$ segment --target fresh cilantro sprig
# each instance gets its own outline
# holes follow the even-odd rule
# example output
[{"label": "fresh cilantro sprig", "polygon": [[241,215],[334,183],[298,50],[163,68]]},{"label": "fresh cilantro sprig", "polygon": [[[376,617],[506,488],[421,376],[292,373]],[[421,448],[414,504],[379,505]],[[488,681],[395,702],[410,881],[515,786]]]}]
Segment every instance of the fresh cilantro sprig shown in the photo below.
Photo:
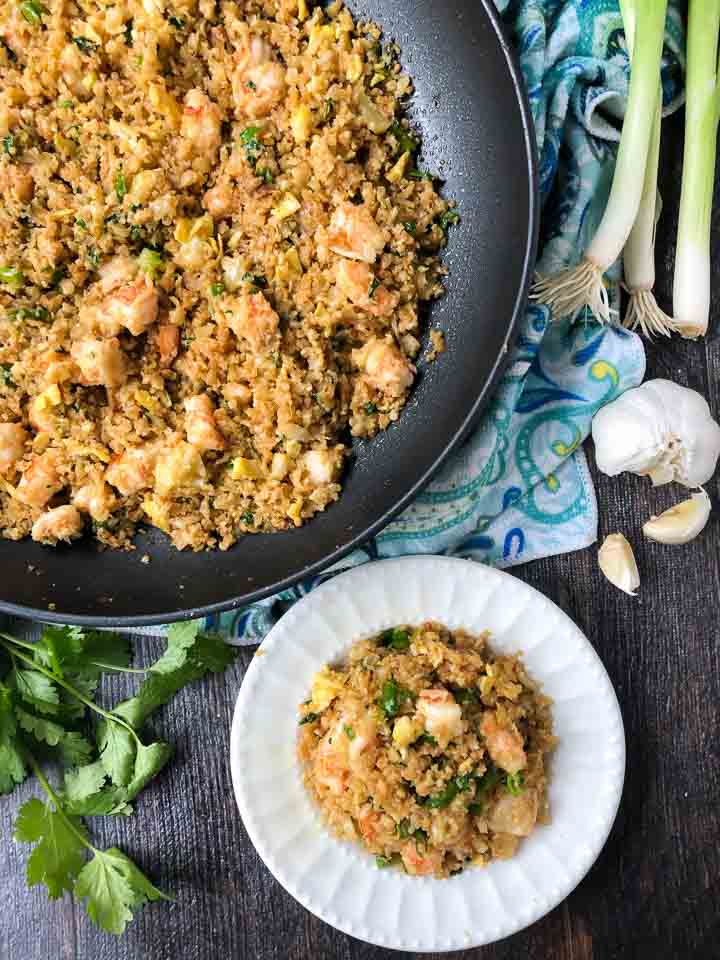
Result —
[{"label": "fresh cilantro sprig", "polygon": [[[128,640],[110,633],[86,631],[73,627],[47,627],[38,642],[30,643],[0,632],[0,794],[9,793],[32,772],[46,795],[45,803],[36,797],[22,805],[15,824],[15,840],[34,844],[27,866],[28,885],[44,883],[52,899],[69,892],[84,902],[90,919],[107,932],[122,934],[134,911],[148,901],[170,899],[153,885],[126,855],[116,848],[101,850],[94,846],[82,818],[100,815],[131,815],[135,798],[166,764],[173,750],[163,741],[145,743],[140,728],[152,712],[169,701],[178,690],[208,673],[222,671],[233,661],[236,652],[215,635],[202,633],[197,621],[171,626],[164,655],[146,670],[132,669]],[[99,705],[94,698],[102,673],[143,673],[144,679],[134,696],[109,710]],[[39,764],[48,754],[64,768],[62,787],[52,787]]]}]

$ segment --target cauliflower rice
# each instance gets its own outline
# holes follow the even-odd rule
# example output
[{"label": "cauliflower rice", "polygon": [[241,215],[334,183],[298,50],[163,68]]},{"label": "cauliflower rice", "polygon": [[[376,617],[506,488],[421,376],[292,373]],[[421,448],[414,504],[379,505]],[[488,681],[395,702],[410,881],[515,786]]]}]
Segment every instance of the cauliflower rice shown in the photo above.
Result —
[{"label": "cauliflower rice", "polygon": [[551,702],[527,675],[519,656],[496,656],[487,645],[488,633],[475,637],[461,630],[451,631],[438,623],[427,623],[418,628],[400,627],[352,645],[347,665],[341,669],[324,668],[315,678],[311,699],[302,705],[298,751],[307,786],[331,829],[343,839],[356,840],[375,855],[378,866],[400,865],[408,874],[447,877],[470,865],[481,865],[514,855],[522,837],[529,835],[538,823],[549,823],[545,756],[557,744],[552,732]]},{"label": "cauliflower rice", "polygon": [[418,142],[401,113],[412,84],[374,24],[357,24],[339,3],[312,8],[308,0],[173,0],[121,0],[108,6],[92,0],[4,0],[0,5],[0,188],[4,201],[0,216],[0,533],[50,543],[74,539],[89,528],[107,546],[127,547],[140,521],[162,529],[179,549],[228,548],[241,534],[299,526],[338,497],[348,436],[369,438],[399,416],[413,382],[419,343],[419,304],[442,294],[439,251],[457,214],[417,165]]}]

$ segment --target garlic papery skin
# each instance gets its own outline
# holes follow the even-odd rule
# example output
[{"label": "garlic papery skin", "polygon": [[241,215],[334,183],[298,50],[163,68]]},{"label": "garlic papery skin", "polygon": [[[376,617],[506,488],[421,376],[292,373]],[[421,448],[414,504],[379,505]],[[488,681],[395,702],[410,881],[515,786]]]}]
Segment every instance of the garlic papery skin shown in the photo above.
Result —
[{"label": "garlic papery skin", "polygon": [[650,539],[665,544],[679,545],[688,543],[700,534],[708,522],[711,510],[710,498],[704,490],[694,494],[688,499],[667,510],[657,517],[653,516],[643,527],[643,534]]},{"label": "garlic papery skin", "polygon": [[632,549],[628,541],[622,534],[616,533],[607,536],[598,553],[598,562],[601,570],[607,579],[615,586],[630,596],[635,596],[640,583],[639,573]]},{"label": "garlic papery skin", "polygon": [[627,391],[621,397],[602,408],[593,418],[592,429],[598,468],[604,473],[614,476],[626,471],[650,477],[655,485],[676,481],[692,488],[701,487],[713,476],[720,451],[720,426],[712,417],[706,400],[696,391],[663,379],[655,379]]}]

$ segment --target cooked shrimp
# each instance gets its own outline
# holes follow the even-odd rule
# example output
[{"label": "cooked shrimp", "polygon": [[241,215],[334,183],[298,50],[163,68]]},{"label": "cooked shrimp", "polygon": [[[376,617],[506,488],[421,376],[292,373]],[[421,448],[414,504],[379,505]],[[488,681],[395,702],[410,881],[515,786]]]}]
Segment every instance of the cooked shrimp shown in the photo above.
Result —
[{"label": "cooked shrimp", "polygon": [[228,324],[238,338],[246,340],[255,353],[267,352],[276,340],[279,326],[279,317],[261,292],[225,298],[219,306],[222,313],[226,314]]},{"label": "cooked shrimp", "polygon": [[437,740],[440,747],[444,748],[455,737],[460,735],[464,730],[461,708],[449,691],[441,688],[420,691],[417,704],[417,716],[423,723],[426,731]]},{"label": "cooked shrimp", "polygon": [[93,520],[100,522],[107,520],[115,503],[115,499],[109,487],[102,478],[98,477],[77,489],[72,498],[73,505],[80,510],[89,514]]},{"label": "cooked shrimp", "polygon": [[410,875],[419,876],[431,875],[440,870],[442,862],[442,852],[430,850],[420,846],[414,841],[408,841],[401,850],[401,855],[405,869]]},{"label": "cooked shrimp", "polygon": [[384,232],[380,228],[365,205],[355,205],[349,202],[343,202],[335,210],[331,219],[328,231],[329,246],[332,251],[344,257],[372,264],[384,248],[386,240]]},{"label": "cooked shrimp", "polygon": [[184,404],[186,413],[185,418],[185,429],[188,442],[199,450],[221,450],[226,448],[225,438],[218,427],[215,418],[215,412],[210,398],[203,394],[185,399]]},{"label": "cooked shrimp", "polygon": [[82,376],[82,382],[87,385],[104,386],[111,389],[118,387],[124,383],[127,377],[126,360],[118,339],[114,337],[106,340],[90,338],[83,339],[74,344],[71,349],[71,356],[79,369]]},{"label": "cooked shrimp", "polygon": [[100,323],[104,333],[110,336],[116,335],[120,327],[124,327],[135,336],[142,334],[157,319],[158,305],[158,296],[157,291],[150,279],[146,277],[133,283],[122,286],[104,300],[100,307]]},{"label": "cooked shrimp", "polygon": [[233,94],[236,107],[239,113],[247,117],[265,117],[281,99],[285,91],[285,68],[273,58],[272,48],[263,38],[255,36],[244,36],[235,57],[237,65],[232,78]]},{"label": "cooked shrimp", "polygon": [[539,801],[537,791],[532,788],[527,788],[520,795],[516,796],[504,791],[500,792],[494,805],[487,815],[489,828],[493,831],[501,833],[508,833],[514,836],[521,837],[528,836],[532,831],[537,819]]},{"label": "cooked shrimp", "polygon": [[125,255],[116,255],[99,268],[100,282],[100,287],[103,293],[108,293],[117,287],[132,280],[138,272],[137,261]]},{"label": "cooked shrimp", "polygon": [[360,809],[357,819],[358,828],[365,841],[371,846],[377,839],[381,829],[381,815],[374,811],[371,805],[367,804]]},{"label": "cooked shrimp", "polygon": [[399,397],[412,385],[415,369],[404,356],[392,340],[380,340],[374,337],[362,349],[352,351],[352,360],[366,373],[368,382],[377,389],[391,397]]},{"label": "cooked shrimp", "polygon": [[69,542],[82,534],[83,524],[81,515],[74,505],[63,505],[48,511],[40,516],[32,526],[31,535],[33,540],[50,545],[55,545],[59,541]]},{"label": "cooked shrimp", "polygon": [[480,727],[481,734],[485,739],[488,751],[495,764],[510,774],[515,774],[525,767],[527,762],[523,738],[513,723],[509,728],[499,726],[495,712],[486,711],[483,716]]},{"label": "cooked shrimp", "polygon": [[23,456],[25,443],[28,437],[27,433],[19,423],[1,422],[0,427],[0,473],[5,473],[17,463]]},{"label": "cooked shrimp", "polygon": [[340,259],[337,264],[336,271],[336,280],[338,287],[350,302],[375,316],[386,316],[398,306],[399,298],[397,294],[393,294],[383,285],[376,285],[375,276],[366,263],[344,259]]},{"label": "cooked shrimp", "polygon": [[33,507],[42,508],[64,485],[59,476],[56,456],[51,450],[39,456],[36,456],[24,472],[16,489],[16,496],[24,503]]},{"label": "cooked shrimp", "polygon": [[339,465],[337,456],[334,451],[329,451],[325,449],[311,450],[306,453],[303,458],[305,466],[312,482],[319,486],[330,483],[337,477],[338,469]]},{"label": "cooked shrimp", "polygon": [[192,89],[186,94],[181,127],[181,135],[192,143],[197,153],[214,155],[221,144],[221,124],[222,118],[220,110],[216,104],[212,101],[200,89]]},{"label": "cooked shrimp", "polygon": [[348,763],[348,748],[349,741],[342,728],[342,723],[338,722],[322,739],[314,756],[315,779],[332,793],[338,795],[342,794],[347,788],[347,784],[350,774]]},{"label": "cooked shrimp", "polygon": [[180,329],[177,325],[171,324],[162,324],[158,326],[156,334],[156,342],[160,357],[160,362],[161,366],[166,367],[170,366],[178,354],[180,341]]},{"label": "cooked shrimp", "polygon": [[159,453],[156,447],[149,445],[138,447],[128,448],[109,465],[104,478],[125,496],[134,494],[153,485],[154,479],[154,471]]},{"label": "cooked shrimp", "polygon": [[222,180],[213,187],[204,193],[203,200],[203,205],[214,219],[218,220],[227,217],[233,212],[235,205],[235,199],[231,185],[227,180]]}]

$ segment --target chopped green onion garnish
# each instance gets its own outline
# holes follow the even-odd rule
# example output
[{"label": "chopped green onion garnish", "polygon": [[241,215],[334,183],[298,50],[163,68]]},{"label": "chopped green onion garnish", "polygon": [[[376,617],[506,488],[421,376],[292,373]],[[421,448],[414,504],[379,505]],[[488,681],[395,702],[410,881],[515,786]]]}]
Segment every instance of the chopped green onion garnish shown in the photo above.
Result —
[{"label": "chopped green onion garnish", "polygon": [[168,22],[175,28],[180,30],[184,29],[185,25],[185,21],[183,18],[172,15],[168,16]]},{"label": "chopped green onion garnish", "polygon": [[87,225],[85,220],[79,217],[77,218],[76,218],[75,222],[81,229],[85,230],[87,229]]},{"label": "chopped green onion garnish", "polygon": [[524,791],[524,775],[522,771],[519,771],[514,774],[507,774],[505,783],[508,790],[513,796],[518,796]]},{"label": "chopped green onion garnish", "polygon": [[58,107],[65,109],[73,108],[74,104],[72,100],[63,100],[58,102]]},{"label": "chopped green onion garnish", "polygon": [[335,111],[335,102],[329,98],[324,101],[319,113],[319,120],[324,123],[329,121],[332,117]]},{"label": "chopped green onion garnish", "polygon": [[138,266],[140,270],[154,278],[164,268],[164,261],[162,256],[158,251],[148,248],[143,248],[138,258]]},{"label": "chopped green onion garnish", "polygon": [[0,268],[0,282],[5,284],[15,291],[24,285],[25,278],[22,272],[15,267],[9,266]]},{"label": "chopped green onion garnish", "polygon": [[9,387],[14,386],[14,382],[11,375],[12,364],[8,363],[2,363],[0,366],[0,383]]},{"label": "chopped green onion garnish", "polygon": [[216,297],[221,295],[225,289],[225,284],[222,282],[216,282],[211,285],[210,288],[211,295]]},{"label": "chopped green onion garnish", "polygon": [[37,0],[25,0],[20,5],[20,12],[24,19],[31,25],[36,26],[40,24],[44,13],[49,13],[48,8]]},{"label": "chopped green onion garnish", "polygon": [[419,139],[414,136],[398,122],[394,122],[390,127],[388,132],[394,136],[398,143],[399,152],[404,153],[408,152],[413,154],[418,148],[420,143]]},{"label": "chopped green onion garnish", "polygon": [[343,729],[346,735],[351,741],[355,739],[356,735],[352,727],[348,725],[344,725]]},{"label": "chopped green onion garnish", "polygon": [[16,154],[15,139],[12,134],[8,134],[2,138],[3,150],[7,155],[12,156]]},{"label": "chopped green onion garnish", "polygon": [[413,220],[408,221],[403,221],[402,224],[404,228],[410,235],[415,236],[417,232],[417,222]]},{"label": "chopped green onion garnish", "polygon": [[433,181],[436,179],[434,175],[428,171],[422,171],[414,169],[407,173],[407,175],[410,179],[418,181]]},{"label": "chopped green onion garnish", "polygon": [[254,516],[252,512],[246,511],[241,515],[240,519],[244,524],[249,526],[254,524]]},{"label": "chopped green onion garnish", "polygon": [[460,221],[460,216],[457,210],[453,208],[448,210],[439,218],[438,223],[441,228],[446,233],[450,225],[457,225]]},{"label": "chopped green onion garnish", "polygon": [[384,646],[389,646],[396,650],[401,651],[407,650],[410,644],[410,633],[406,630],[395,628],[391,628],[380,635],[380,643]]},{"label": "chopped green onion garnish", "polygon": [[274,181],[274,177],[271,171],[266,167],[256,167],[256,175],[262,179],[266,184],[272,184]]},{"label": "chopped green onion garnish", "polygon": [[121,169],[116,175],[114,181],[114,186],[116,195],[119,201],[123,200],[127,193],[127,183],[123,172]]},{"label": "chopped green onion garnish", "polygon": [[365,404],[365,411],[367,415],[374,415],[377,411],[377,405],[373,402],[369,402]]},{"label": "chopped green onion garnish", "polygon": [[72,37],[71,41],[77,46],[79,50],[87,55],[91,55],[97,48],[99,44],[87,38],[82,36]]},{"label": "chopped green onion garnish", "polygon": [[391,864],[391,859],[380,855],[377,855],[375,859],[376,864],[378,868],[383,869],[389,867]]},{"label": "chopped green onion garnish", "polygon": [[371,282],[368,291],[368,298],[373,298],[375,292],[380,285],[380,280],[376,277],[374,277]]},{"label": "chopped green onion garnish", "polygon": [[88,251],[88,261],[93,268],[93,269],[97,269],[99,265],[100,261],[100,257],[99,253],[95,247],[90,247]]},{"label": "chopped green onion garnish", "polygon": [[299,725],[303,725],[309,723],[315,722],[318,718],[319,714],[313,712],[309,712],[299,721]]},{"label": "chopped green onion garnish", "polygon": [[244,148],[247,160],[254,166],[260,153],[262,152],[262,145],[258,139],[258,136],[261,132],[261,128],[256,126],[251,126],[243,130],[240,136],[240,141]]}]

